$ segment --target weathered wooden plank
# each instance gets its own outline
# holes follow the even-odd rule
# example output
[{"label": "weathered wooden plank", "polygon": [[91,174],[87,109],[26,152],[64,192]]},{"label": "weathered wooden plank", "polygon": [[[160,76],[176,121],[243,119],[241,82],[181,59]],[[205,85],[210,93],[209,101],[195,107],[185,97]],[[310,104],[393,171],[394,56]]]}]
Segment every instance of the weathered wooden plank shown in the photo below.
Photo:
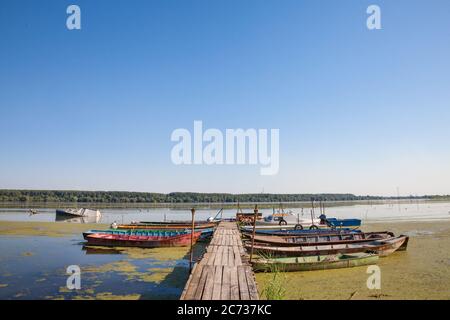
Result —
[{"label": "weathered wooden plank", "polygon": [[231,266],[235,266],[235,261],[234,256],[233,247],[228,247],[228,265]]},{"label": "weathered wooden plank", "polygon": [[190,286],[193,276],[193,274],[198,266],[198,264],[195,264],[191,273],[189,276],[188,280],[180,298],[180,300],[185,300],[186,294]]},{"label": "weathered wooden plank", "polygon": [[230,268],[230,299],[233,300],[239,300],[240,298],[239,291],[238,272],[237,267],[235,266]]},{"label": "weathered wooden plank", "polygon": [[196,289],[196,291],[193,298],[195,300],[201,300],[208,275],[207,268],[206,266],[203,266],[202,271],[201,277],[200,277],[198,285]]},{"label": "weathered wooden plank", "polygon": [[202,271],[203,266],[201,265],[196,265],[195,271],[194,269],[192,273],[192,278],[190,282],[190,284],[185,295],[185,300],[192,300],[194,297],[195,292],[197,288],[198,284]]},{"label": "weathered wooden plank", "polygon": [[238,247],[233,247],[234,254],[235,258],[235,265],[237,266],[241,266],[242,264],[241,253]]},{"label": "weathered wooden plank", "polygon": [[250,300],[257,300],[259,299],[259,295],[257,290],[256,283],[255,281],[253,272],[251,267],[250,266],[246,266],[245,268],[245,272],[247,280],[248,288],[249,288]]},{"label": "weathered wooden plank", "polygon": [[228,266],[224,266],[223,269],[222,281],[221,300],[230,300],[231,288],[230,271],[230,267]]},{"label": "weathered wooden plank", "polygon": [[228,248],[230,248],[225,246],[223,247],[222,248],[222,258],[221,265],[226,266],[229,264],[228,259]]},{"label": "weathered wooden plank", "polygon": [[216,254],[215,252],[211,252],[211,253],[206,264],[209,265],[214,265],[214,261],[215,261]]},{"label": "weathered wooden plank", "polygon": [[216,255],[215,258],[214,264],[215,266],[219,266],[222,265],[222,254],[224,247],[222,246],[220,246],[215,254]]},{"label": "weathered wooden plank", "polygon": [[208,265],[207,267],[206,265],[207,278],[205,283],[204,292],[203,290],[202,300],[211,300],[212,298],[213,289],[214,285],[215,269],[215,267],[213,266]]},{"label": "weathered wooden plank", "polygon": [[244,266],[238,266],[237,269],[238,277],[239,289],[240,299],[243,300],[249,300],[250,298],[250,296],[247,281],[246,277],[245,272]]},{"label": "weathered wooden plank", "polygon": [[222,284],[223,266],[215,266],[214,284],[212,294],[212,300],[221,300]]}]

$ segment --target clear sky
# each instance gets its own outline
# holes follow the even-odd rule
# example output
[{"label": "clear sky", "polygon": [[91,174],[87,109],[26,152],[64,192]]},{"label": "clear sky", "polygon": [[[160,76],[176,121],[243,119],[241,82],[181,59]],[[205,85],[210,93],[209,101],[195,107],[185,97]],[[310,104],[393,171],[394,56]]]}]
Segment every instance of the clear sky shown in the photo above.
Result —
[{"label": "clear sky", "polygon": [[[42,1],[1,0],[0,10],[0,188],[111,190],[166,192],[170,191],[305,193],[331,192],[382,195],[410,194],[450,194],[450,2],[446,0],[405,0],[387,1],[373,0],[311,1],[289,0],[190,0],[112,1],[100,0]],[[276,176],[260,176],[259,166],[175,166],[169,155],[174,144],[170,139],[172,131],[178,128],[192,129],[194,120],[202,120],[205,128],[280,128],[280,170]],[[66,8],[71,4],[80,5],[82,29],[69,31],[66,27]],[[381,7],[382,30],[368,30],[366,9],[372,3]]]}]

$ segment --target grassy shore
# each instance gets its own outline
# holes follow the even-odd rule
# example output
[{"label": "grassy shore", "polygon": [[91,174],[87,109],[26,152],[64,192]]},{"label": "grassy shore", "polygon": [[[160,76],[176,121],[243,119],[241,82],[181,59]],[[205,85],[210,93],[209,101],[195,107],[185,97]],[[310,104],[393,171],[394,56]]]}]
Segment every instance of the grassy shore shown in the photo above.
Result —
[{"label": "grassy shore", "polygon": [[[369,276],[366,272],[368,267],[361,267],[345,269],[304,272],[285,273],[285,299],[318,299],[322,300],[333,299],[345,300],[350,299],[450,299],[450,221],[440,221],[438,222],[408,222],[374,223],[365,225],[363,229],[367,231],[376,231],[387,230],[392,231],[396,234],[406,234],[410,236],[407,252],[398,252],[380,260],[378,264],[381,270],[381,290],[368,290],[366,283]],[[271,278],[270,274],[257,273],[256,278],[260,292],[267,286]]]}]

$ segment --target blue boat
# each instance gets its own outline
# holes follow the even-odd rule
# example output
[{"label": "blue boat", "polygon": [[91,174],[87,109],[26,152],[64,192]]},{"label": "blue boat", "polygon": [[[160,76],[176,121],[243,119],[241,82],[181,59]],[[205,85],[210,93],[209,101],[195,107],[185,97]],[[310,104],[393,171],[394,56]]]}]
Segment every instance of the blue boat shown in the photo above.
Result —
[{"label": "blue boat", "polygon": [[354,227],[360,227],[361,225],[361,220],[359,219],[343,219],[331,218],[327,218],[326,221],[328,226],[334,228],[340,228],[344,227],[347,228]]},{"label": "blue boat", "polygon": [[[86,241],[88,235],[97,234],[102,234],[125,235],[148,236],[170,237],[187,234],[189,234],[191,230],[185,230],[181,231],[175,230],[149,230],[141,229],[143,230],[137,229],[132,230],[122,229],[108,229],[104,230],[91,230],[83,232],[83,236]],[[200,239],[205,239],[209,237],[213,234],[214,228],[207,228],[209,229],[194,230],[197,231],[201,231]]]}]

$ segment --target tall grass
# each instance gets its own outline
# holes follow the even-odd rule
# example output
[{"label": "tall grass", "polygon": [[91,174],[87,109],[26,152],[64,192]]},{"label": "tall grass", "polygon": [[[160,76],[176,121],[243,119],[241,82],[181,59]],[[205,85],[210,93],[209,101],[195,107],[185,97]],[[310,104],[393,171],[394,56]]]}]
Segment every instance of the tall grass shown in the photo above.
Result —
[{"label": "tall grass", "polygon": [[[266,299],[271,300],[283,300],[285,296],[286,290],[285,286],[286,282],[286,276],[284,271],[282,267],[276,264],[268,264],[266,272],[270,272],[270,279],[263,289],[262,292]],[[271,256],[263,256],[262,259],[271,259]]]}]

